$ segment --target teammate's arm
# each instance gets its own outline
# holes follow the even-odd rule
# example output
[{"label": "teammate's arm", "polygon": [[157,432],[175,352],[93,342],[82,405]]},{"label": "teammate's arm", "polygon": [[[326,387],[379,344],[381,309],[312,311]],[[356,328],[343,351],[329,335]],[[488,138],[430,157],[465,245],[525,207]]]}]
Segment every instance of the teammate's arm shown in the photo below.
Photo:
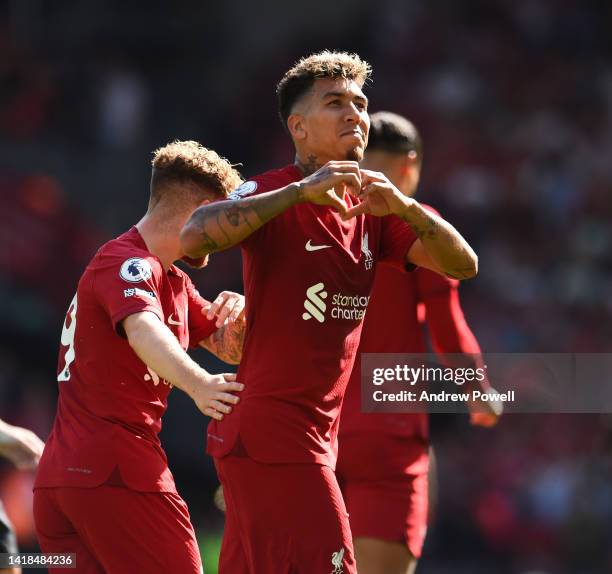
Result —
[{"label": "teammate's arm", "polygon": [[[481,349],[477,340],[466,320],[460,302],[459,294],[456,283],[441,291],[436,296],[425,298],[426,320],[434,351],[443,358],[448,354],[461,354],[465,356],[467,362],[464,366],[475,368],[482,367]],[[502,403],[493,401],[477,402],[469,402],[470,418],[473,425],[477,426],[490,427],[496,424],[503,410]],[[489,392],[493,391],[487,378],[481,382],[475,381],[469,385],[471,390],[478,390],[482,392]]]},{"label": "teammate's arm", "polygon": [[274,191],[267,192],[251,197],[228,201],[217,201],[203,206],[195,211],[181,232],[181,245],[187,256],[194,258],[199,257],[237,245],[273,218],[298,203],[307,202],[335,207],[341,214],[347,211],[346,205],[342,199],[344,186],[348,186],[357,192],[361,186],[361,178],[357,162],[341,161],[328,163],[317,171],[300,181]]},{"label": "teammate's arm", "polygon": [[380,216],[395,214],[407,223],[415,232],[418,238],[412,245],[406,256],[407,261],[417,266],[426,268],[455,279],[466,279],[476,275],[478,268],[478,257],[460,233],[449,223],[439,216],[424,208],[415,200],[402,194],[383,173],[361,170],[363,187],[359,195],[361,203],[347,211],[345,217],[351,217],[364,213]]},{"label": "teammate's arm", "polygon": [[216,315],[216,324],[217,330],[198,344],[229,364],[240,364],[246,329],[245,304],[244,295],[228,291],[222,291],[208,308],[202,310],[211,321]]},{"label": "teammate's arm", "polygon": [[0,455],[8,459],[16,465],[20,470],[32,469],[36,467],[44,449],[44,442],[33,432],[25,428],[11,425],[0,419]]},{"label": "teammate's arm", "polygon": [[242,391],[243,385],[235,381],[235,374],[224,374],[214,375],[209,373],[192,360],[182,348],[174,335],[153,312],[144,311],[127,316],[122,324],[130,345],[141,360],[161,377],[188,394],[194,401],[201,412],[208,416],[220,420],[232,410],[230,405],[237,403],[239,399],[230,391]]}]

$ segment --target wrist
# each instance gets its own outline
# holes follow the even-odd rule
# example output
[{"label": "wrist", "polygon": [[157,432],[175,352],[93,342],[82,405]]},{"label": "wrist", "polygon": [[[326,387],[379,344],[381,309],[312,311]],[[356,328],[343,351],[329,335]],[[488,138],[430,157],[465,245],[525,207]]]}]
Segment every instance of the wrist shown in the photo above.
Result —
[{"label": "wrist", "polygon": [[303,203],[307,201],[305,194],[304,184],[301,182],[295,182],[286,187],[289,191],[288,195],[291,199],[292,205]]}]

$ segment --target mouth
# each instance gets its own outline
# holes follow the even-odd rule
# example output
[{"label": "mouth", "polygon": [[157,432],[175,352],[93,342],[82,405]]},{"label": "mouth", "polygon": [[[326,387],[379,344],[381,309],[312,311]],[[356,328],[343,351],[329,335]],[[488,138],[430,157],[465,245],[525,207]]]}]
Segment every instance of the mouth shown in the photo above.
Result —
[{"label": "mouth", "polygon": [[345,131],[340,133],[340,138],[346,137],[350,137],[359,139],[362,144],[364,142],[364,138],[363,134],[360,129],[355,128],[355,129]]}]

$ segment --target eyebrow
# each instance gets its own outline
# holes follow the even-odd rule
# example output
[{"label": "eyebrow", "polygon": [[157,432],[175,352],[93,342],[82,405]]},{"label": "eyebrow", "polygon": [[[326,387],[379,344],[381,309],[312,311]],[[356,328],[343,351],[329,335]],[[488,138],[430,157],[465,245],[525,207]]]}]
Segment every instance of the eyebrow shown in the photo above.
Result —
[{"label": "eyebrow", "polygon": [[[347,97],[347,93],[345,92],[339,92],[332,91],[328,92],[323,95],[323,99],[325,99],[331,97],[337,97],[342,98]],[[359,100],[363,102],[363,103],[367,105],[368,104],[368,100],[365,96],[357,94],[354,97],[355,100]]]}]

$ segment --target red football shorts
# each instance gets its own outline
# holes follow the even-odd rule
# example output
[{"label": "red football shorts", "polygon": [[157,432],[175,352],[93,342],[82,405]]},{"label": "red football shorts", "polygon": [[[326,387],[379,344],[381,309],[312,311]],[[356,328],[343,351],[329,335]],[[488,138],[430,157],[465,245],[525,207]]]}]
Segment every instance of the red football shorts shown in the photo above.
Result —
[{"label": "red football shorts", "polygon": [[226,457],[215,459],[218,474],[223,486],[227,512],[219,568],[221,574],[356,574],[352,541],[347,512],[334,472],[328,467],[315,464],[269,464],[259,463],[247,457],[230,455]]},{"label": "red football shorts", "polygon": [[[81,574],[149,574],[162,573],[185,574],[201,574],[201,559],[186,504],[178,494],[138,492],[124,487],[103,485],[95,488],[60,487],[36,489],[34,493],[34,514],[38,539],[42,551],[49,553],[76,553],[76,569],[69,571]],[[67,570],[50,568],[50,574],[64,574]]]},{"label": "red football shorts", "polygon": [[[352,437],[346,437],[340,441],[340,456],[337,469],[337,475],[349,514],[351,530],[354,538],[366,537],[405,544],[414,557],[420,558],[427,530],[428,512],[428,473],[408,474],[402,468],[400,451],[393,457],[384,448],[379,450],[368,448],[368,440],[361,437],[353,442]],[[410,456],[405,463],[410,464]],[[378,436],[376,440],[385,440]]]}]

